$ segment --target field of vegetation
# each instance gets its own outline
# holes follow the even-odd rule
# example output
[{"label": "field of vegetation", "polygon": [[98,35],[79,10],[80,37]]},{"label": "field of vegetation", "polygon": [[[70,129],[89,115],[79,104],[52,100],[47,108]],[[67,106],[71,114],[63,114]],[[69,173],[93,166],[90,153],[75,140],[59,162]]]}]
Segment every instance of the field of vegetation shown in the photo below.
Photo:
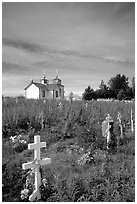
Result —
[{"label": "field of vegetation", "polygon": [[[47,146],[45,151],[44,147],[41,151],[42,158],[51,157],[51,164],[43,166],[41,168],[43,183],[41,187],[41,201],[53,202],[130,202],[135,202],[135,132],[131,132],[131,126],[130,122],[131,116],[131,108],[133,112],[133,120],[135,124],[135,106],[134,102],[102,101],[74,101],[71,103],[68,101],[51,101],[35,100],[17,99],[9,98],[2,101],[2,150],[2,197],[3,201],[13,202],[28,201],[28,195],[32,192],[33,184],[29,182],[29,191],[26,196],[21,197],[21,191],[25,188],[26,180],[30,174],[30,170],[22,170],[22,163],[32,161],[34,157],[32,150],[28,150],[28,143],[34,142],[34,135],[41,135],[41,141],[45,141]],[[105,119],[108,113],[113,118],[114,122],[113,134],[117,141],[120,135],[120,131],[117,118],[118,112],[121,114],[123,127],[123,139],[120,139],[113,151],[107,151],[106,146],[106,139],[102,135],[102,123]],[[80,159],[85,153],[90,153],[86,162]]]}]

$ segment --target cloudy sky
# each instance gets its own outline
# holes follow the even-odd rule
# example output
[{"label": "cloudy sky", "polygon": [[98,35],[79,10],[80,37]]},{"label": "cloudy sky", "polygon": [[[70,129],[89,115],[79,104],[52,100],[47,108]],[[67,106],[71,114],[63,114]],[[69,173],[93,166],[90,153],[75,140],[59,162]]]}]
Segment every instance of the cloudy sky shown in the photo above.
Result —
[{"label": "cloudy sky", "polygon": [[102,78],[106,84],[109,79],[119,73],[124,74],[128,77],[130,82],[135,73],[135,8],[134,3],[112,3],[75,2],[77,3],[70,2],[52,3],[44,2],[40,3],[30,2],[32,3],[24,2],[4,2],[2,5],[2,82],[3,95],[7,95],[12,96],[24,94],[24,88],[30,83],[31,79],[37,82],[42,78],[44,71],[46,74],[48,79],[53,79],[56,75],[56,69],[58,70],[58,74],[65,88],[66,94],[72,92],[82,94],[89,84],[92,88],[97,89]]}]

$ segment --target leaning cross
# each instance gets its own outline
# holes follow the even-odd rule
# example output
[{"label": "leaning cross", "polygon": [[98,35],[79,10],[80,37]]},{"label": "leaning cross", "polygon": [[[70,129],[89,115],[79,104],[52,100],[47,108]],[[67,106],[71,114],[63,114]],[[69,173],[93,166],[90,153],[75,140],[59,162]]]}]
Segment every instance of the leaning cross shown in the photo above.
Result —
[{"label": "leaning cross", "polygon": [[39,188],[41,184],[41,179],[40,166],[47,164],[50,164],[51,163],[51,159],[50,158],[46,158],[41,160],[40,155],[40,148],[45,147],[46,147],[46,142],[40,142],[40,137],[41,136],[38,135],[34,136],[34,143],[30,144],[28,144],[28,149],[34,149],[34,161],[32,162],[30,162],[22,164],[22,169],[27,169],[32,168],[36,169],[35,174],[35,189],[33,193],[29,196],[29,200],[31,201],[35,200],[35,198],[39,199],[41,198],[41,194],[40,193]]}]

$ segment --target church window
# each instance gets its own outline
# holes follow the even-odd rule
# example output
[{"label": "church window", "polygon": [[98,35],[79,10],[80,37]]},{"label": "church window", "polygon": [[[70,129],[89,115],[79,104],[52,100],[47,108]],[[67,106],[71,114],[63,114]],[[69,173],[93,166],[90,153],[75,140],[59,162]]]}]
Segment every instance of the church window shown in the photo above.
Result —
[{"label": "church window", "polygon": [[56,98],[58,98],[58,91],[56,91]]},{"label": "church window", "polygon": [[43,97],[45,97],[45,91],[43,91]]}]

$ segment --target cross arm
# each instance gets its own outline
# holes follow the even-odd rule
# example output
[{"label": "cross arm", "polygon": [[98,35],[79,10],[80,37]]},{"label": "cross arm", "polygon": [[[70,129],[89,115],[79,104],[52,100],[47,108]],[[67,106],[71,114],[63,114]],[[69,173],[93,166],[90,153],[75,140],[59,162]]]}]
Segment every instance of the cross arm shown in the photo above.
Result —
[{"label": "cross arm", "polygon": [[33,162],[30,162],[22,164],[22,168],[23,170],[31,168],[36,168],[36,164]]},{"label": "cross arm", "polygon": [[46,147],[46,143],[44,142],[39,143],[38,144],[36,143],[28,144],[28,149],[35,149],[39,148]]},{"label": "cross arm", "polygon": [[46,158],[41,160],[40,161],[40,165],[50,164],[51,163],[51,159],[50,158]]}]

